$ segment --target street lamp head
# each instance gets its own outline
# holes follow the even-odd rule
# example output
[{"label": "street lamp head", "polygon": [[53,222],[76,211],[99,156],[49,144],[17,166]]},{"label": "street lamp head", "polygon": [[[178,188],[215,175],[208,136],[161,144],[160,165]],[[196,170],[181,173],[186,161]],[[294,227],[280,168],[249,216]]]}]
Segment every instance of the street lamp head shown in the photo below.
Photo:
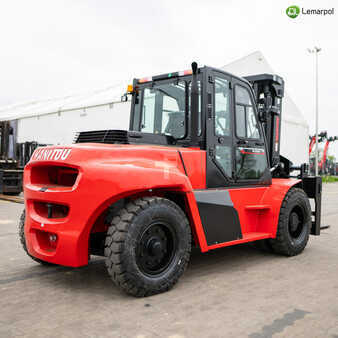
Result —
[{"label": "street lamp head", "polygon": [[313,49],[307,48],[307,51],[310,53],[319,53],[322,49],[318,47],[315,46]]}]

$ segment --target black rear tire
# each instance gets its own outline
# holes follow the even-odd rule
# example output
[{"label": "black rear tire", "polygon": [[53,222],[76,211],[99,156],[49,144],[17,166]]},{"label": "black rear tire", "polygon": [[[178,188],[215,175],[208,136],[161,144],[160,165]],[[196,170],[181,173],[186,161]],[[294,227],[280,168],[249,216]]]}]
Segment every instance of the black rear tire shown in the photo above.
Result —
[{"label": "black rear tire", "polygon": [[303,190],[298,188],[291,188],[286,195],[282,203],[280,211],[277,233],[276,238],[270,240],[270,242],[274,252],[287,256],[293,256],[301,253],[307,245],[309,237],[311,224],[311,207],[307,196]]},{"label": "black rear tire", "polygon": [[191,249],[191,230],[185,213],[173,202],[167,199],[156,197],[145,197],[130,202],[123,208],[114,217],[108,230],[105,242],[105,250],[106,264],[109,274],[116,285],[129,294],[138,297],[148,296],[167,291],[173,287],[181,276],[188,265]]},{"label": "black rear tire", "polygon": [[24,230],[25,220],[25,210],[23,210],[22,214],[21,214],[18,227],[18,231],[20,242],[24,250],[29,257],[36,262],[43,265],[48,266],[54,265],[54,264],[41,260],[29,254],[27,248],[26,243]]}]

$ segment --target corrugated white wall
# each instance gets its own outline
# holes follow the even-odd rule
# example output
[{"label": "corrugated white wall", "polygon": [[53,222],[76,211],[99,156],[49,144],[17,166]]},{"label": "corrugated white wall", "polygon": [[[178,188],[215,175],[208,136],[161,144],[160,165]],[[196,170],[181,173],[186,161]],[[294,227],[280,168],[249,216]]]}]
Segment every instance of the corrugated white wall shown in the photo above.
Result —
[{"label": "corrugated white wall", "polygon": [[24,118],[18,119],[18,135],[17,142],[36,141],[43,144],[62,144],[64,145],[72,143],[76,132],[81,131],[109,129],[123,129],[125,130],[129,128],[130,102],[124,103],[117,102],[113,104],[57,113],[45,115]]}]

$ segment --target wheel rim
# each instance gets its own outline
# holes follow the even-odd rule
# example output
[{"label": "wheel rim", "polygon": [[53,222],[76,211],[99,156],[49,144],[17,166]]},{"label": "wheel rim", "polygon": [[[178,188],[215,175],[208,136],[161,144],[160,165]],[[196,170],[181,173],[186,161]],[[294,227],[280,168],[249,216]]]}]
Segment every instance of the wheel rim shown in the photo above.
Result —
[{"label": "wheel rim", "polygon": [[165,222],[161,221],[159,222],[155,222],[149,225],[143,232],[136,246],[136,261],[140,270],[147,275],[154,276],[161,274],[170,264],[175,256],[176,248],[176,234],[173,228]]},{"label": "wheel rim", "polygon": [[301,236],[305,227],[304,218],[305,220],[303,209],[297,206],[293,208],[289,216],[289,233],[291,238],[295,240],[299,239]]}]

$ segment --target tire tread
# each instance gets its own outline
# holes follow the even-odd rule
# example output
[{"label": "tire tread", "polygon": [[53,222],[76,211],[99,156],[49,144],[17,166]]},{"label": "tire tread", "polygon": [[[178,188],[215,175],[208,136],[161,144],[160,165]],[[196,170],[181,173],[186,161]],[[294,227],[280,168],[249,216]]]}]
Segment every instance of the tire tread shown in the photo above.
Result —
[{"label": "tire tread", "polygon": [[143,211],[147,208],[157,204],[162,203],[171,208],[173,208],[184,217],[188,229],[191,237],[190,227],[183,211],[173,202],[167,199],[160,197],[143,197],[129,202],[125,207],[121,209],[113,219],[107,233],[105,244],[106,265],[109,275],[115,284],[127,293],[136,297],[142,297],[154,295],[171,289],[177,282],[179,278],[183,273],[187,266],[190,257],[191,247],[190,242],[184,256],[184,262],[180,263],[180,268],[172,279],[168,280],[156,289],[148,289],[136,283],[129,277],[129,272],[123,269],[124,264],[123,259],[123,255],[124,244],[128,234],[128,228],[131,222]]},{"label": "tire tread", "polygon": [[[271,239],[270,243],[274,252],[280,254],[287,256],[294,256],[302,252],[306,246],[309,238],[309,233],[307,233],[304,243],[299,247],[295,248],[290,246],[287,237],[287,232],[288,222],[289,210],[288,204],[291,197],[296,199],[298,202],[302,200],[306,199],[307,203],[308,212],[308,216],[311,215],[311,208],[307,197],[305,193],[302,189],[298,188],[291,188],[287,193],[281,205],[276,237],[275,239]],[[311,223],[308,218],[309,227]]]}]

